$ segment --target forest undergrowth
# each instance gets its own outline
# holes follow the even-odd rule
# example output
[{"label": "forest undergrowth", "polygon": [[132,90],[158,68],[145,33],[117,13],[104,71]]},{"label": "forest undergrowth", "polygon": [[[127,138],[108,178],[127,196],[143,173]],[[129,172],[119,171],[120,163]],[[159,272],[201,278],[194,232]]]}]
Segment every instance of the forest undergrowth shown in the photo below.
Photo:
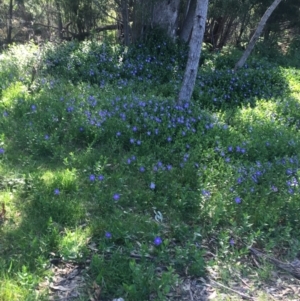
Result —
[{"label": "forest undergrowth", "polygon": [[121,297],[125,300],[165,300],[183,278],[205,278],[210,269],[218,270],[220,281],[227,284],[232,276],[230,268],[245,276],[255,273],[257,279],[268,282],[275,268],[263,262],[259,267],[251,265],[249,258],[249,247],[255,247],[284,261],[293,260],[300,250],[300,190],[299,186],[300,166],[300,71],[290,66],[282,67],[261,57],[252,56],[246,66],[237,72],[231,71],[239,54],[236,50],[226,49],[219,54],[204,50],[192,102],[176,103],[176,96],[180,88],[187,56],[187,47],[160,40],[150,40],[146,43],[125,48],[90,42],[71,42],[58,45],[45,44],[41,49],[34,45],[13,46],[0,56],[0,200],[1,207],[0,224],[0,301],[49,300],[47,292],[37,288],[41,282],[52,277],[49,267],[56,261],[77,263],[85,268],[86,285],[76,300],[87,300],[86,292],[96,285],[101,291],[101,301]]}]

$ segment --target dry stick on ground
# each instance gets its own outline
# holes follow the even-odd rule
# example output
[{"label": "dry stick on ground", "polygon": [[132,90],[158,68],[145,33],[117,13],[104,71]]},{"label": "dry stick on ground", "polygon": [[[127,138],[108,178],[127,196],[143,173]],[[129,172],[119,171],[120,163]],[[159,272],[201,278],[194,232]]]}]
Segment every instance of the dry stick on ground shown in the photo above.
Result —
[{"label": "dry stick on ground", "polygon": [[246,299],[251,300],[255,300],[252,297],[242,293],[238,291],[224,285],[214,280],[210,279],[211,282],[214,283],[219,286],[226,289],[231,291],[237,294]]},{"label": "dry stick on ground", "polygon": [[299,260],[291,263],[286,263],[282,262],[263,253],[252,247],[248,249],[257,257],[260,258],[264,258],[275,265],[279,268],[284,270],[288,272],[298,279],[300,279],[300,267]]}]

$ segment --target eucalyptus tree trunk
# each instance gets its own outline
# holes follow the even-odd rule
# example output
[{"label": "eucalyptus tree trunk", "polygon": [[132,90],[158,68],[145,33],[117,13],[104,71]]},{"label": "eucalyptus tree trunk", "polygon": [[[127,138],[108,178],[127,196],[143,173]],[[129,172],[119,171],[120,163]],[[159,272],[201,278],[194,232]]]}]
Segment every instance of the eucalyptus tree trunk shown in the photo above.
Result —
[{"label": "eucalyptus tree trunk", "polygon": [[121,7],[122,21],[123,25],[124,41],[125,46],[128,46],[129,44],[130,30],[129,21],[129,17],[128,4],[127,0],[122,0],[121,3]]},{"label": "eucalyptus tree trunk", "polygon": [[198,70],[199,62],[201,54],[202,44],[204,34],[207,15],[208,5],[209,0],[197,0],[196,11],[195,9],[194,18],[193,29],[191,39],[189,45],[189,54],[185,72],[183,82],[178,98],[178,103],[181,103],[185,101],[190,101],[193,92],[197,74]]},{"label": "eucalyptus tree trunk", "polygon": [[182,27],[180,31],[180,36],[179,34],[180,39],[184,41],[184,42],[188,42],[191,36],[191,34],[193,26],[193,15],[194,17],[197,1],[198,0],[191,0],[189,4],[188,11],[184,21]]},{"label": "eucalyptus tree trunk", "polygon": [[252,37],[247,47],[239,61],[236,64],[234,69],[236,70],[242,67],[251,53],[256,43],[264,28],[267,21],[275,9],[279,4],[282,0],[274,0],[270,7],[267,9],[260,21],[257,27],[255,32]]},{"label": "eucalyptus tree trunk", "polygon": [[58,0],[56,0],[55,3],[57,11],[57,15],[58,29],[59,39],[63,39],[63,29],[62,14],[60,4]]},{"label": "eucalyptus tree trunk", "polygon": [[12,25],[13,9],[13,0],[10,0],[9,4],[9,8],[7,22],[7,44],[10,44],[12,41]]},{"label": "eucalyptus tree trunk", "polygon": [[152,21],[153,25],[157,25],[167,31],[168,36],[172,38],[173,39],[175,39],[177,35],[178,19],[179,12],[180,0],[160,0],[154,2],[153,12],[152,17]]}]

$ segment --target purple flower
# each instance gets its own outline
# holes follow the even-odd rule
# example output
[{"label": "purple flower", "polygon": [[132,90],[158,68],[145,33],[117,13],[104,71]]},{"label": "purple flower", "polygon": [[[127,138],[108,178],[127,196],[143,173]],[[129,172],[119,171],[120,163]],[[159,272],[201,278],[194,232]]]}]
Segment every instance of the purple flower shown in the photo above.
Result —
[{"label": "purple flower", "polygon": [[234,239],[232,237],[229,241],[229,244],[233,247],[235,243]]},{"label": "purple flower", "polygon": [[170,165],[167,165],[167,170],[169,170],[169,172],[172,168],[172,165],[168,164]]},{"label": "purple flower", "polygon": [[161,245],[162,241],[162,239],[158,236],[154,238],[154,245],[158,246]]},{"label": "purple flower", "polygon": [[132,145],[135,141],[135,139],[131,138],[130,137],[130,142]]},{"label": "purple flower", "polygon": [[131,163],[131,159],[129,157],[127,160],[128,165],[129,164]]},{"label": "purple flower", "polygon": [[230,158],[228,157],[226,157],[225,160],[225,162],[229,163],[230,162]]},{"label": "purple flower", "polygon": [[116,201],[118,201],[120,198],[120,194],[117,193],[113,195],[113,199]]},{"label": "purple flower", "polygon": [[203,189],[202,191],[202,195],[206,197],[210,197],[210,192],[207,190]]},{"label": "purple flower", "polygon": [[89,177],[90,181],[93,181],[91,182],[95,181],[95,175],[91,174]]},{"label": "purple flower", "polygon": [[154,190],[156,186],[155,183],[151,182],[150,185],[150,189]]},{"label": "purple flower", "polygon": [[49,139],[49,135],[45,135],[44,137],[46,141],[47,140]]},{"label": "purple flower", "polygon": [[55,195],[59,195],[60,194],[60,190],[56,188],[55,190],[54,188],[54,193]]},{"label": "purple flower", "polygon": [[172,140],[171,136],[170,138],[169,136],[167,139],[168,142],[171,142]]},{"label": "purple flower", "polygon": [[31,105],[31,107],[32,111],[36,111],[36,105]]},{"label": "purple flower", "polygon": [[229,146],[228,149],[229,152],[232,152],[233,151],[233,147],[231,146]]},{"label": "purple flower", "polygon": [[240,204],[242,200],[241,199],[240,197],[236,197],[235,200],[236,203],[239,204]]},{"label": "purple flower", "polygon": [[109,239],[113,236],[112,235],[111,233],[106,231],[105,233],[105,237]]},{"label": "purple flower", "polygon": [[273,192],[278,192],[278,188],[276,186],[272,185],[271,188]]},{"label": "purple flower", "polygon": [[122,133],[118,132],[116,134],[117,137],[121,136],[121,134]]},{"label": "purple flower", "polygon": [[141,145],[141,141],[139,140],[137,140],[137,145]]},{"label": "purple flower", "polygon": [[139,170],[141,170],[139,171],[143,173],[144,171],[145,173],[145,169],[142,165]]},{"label": "purple flower", "polygon": [[104,180],[104,176],[103,175],[99,175],[98,177],[99,181],[103,181]]},{"label": "purple flower", "polygon": [[133,132],[136,132],[137,131],[137,127],[135,125],[132,129]]},{"label": "purple flower", "polygon": [[2,148],[0,148],[0,154],[4,154],[5,150]]}]

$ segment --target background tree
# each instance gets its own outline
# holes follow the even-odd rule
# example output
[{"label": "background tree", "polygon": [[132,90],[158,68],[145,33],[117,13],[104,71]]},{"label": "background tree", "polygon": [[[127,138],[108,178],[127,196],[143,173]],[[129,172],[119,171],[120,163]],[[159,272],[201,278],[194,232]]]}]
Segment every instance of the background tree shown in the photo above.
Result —
[{"label": "background tree", "polygon": [[257,27],[255,32],[252,37],[247,47],[242,56],[235,66],[235,69],[241,68],[244,64],[252,51],[254,47],[256,42],[261,34],[268,19],[271,15],[272,13],[282,0],[274,0],[274,1],[270,7],[267,10],[261,19]]}]

